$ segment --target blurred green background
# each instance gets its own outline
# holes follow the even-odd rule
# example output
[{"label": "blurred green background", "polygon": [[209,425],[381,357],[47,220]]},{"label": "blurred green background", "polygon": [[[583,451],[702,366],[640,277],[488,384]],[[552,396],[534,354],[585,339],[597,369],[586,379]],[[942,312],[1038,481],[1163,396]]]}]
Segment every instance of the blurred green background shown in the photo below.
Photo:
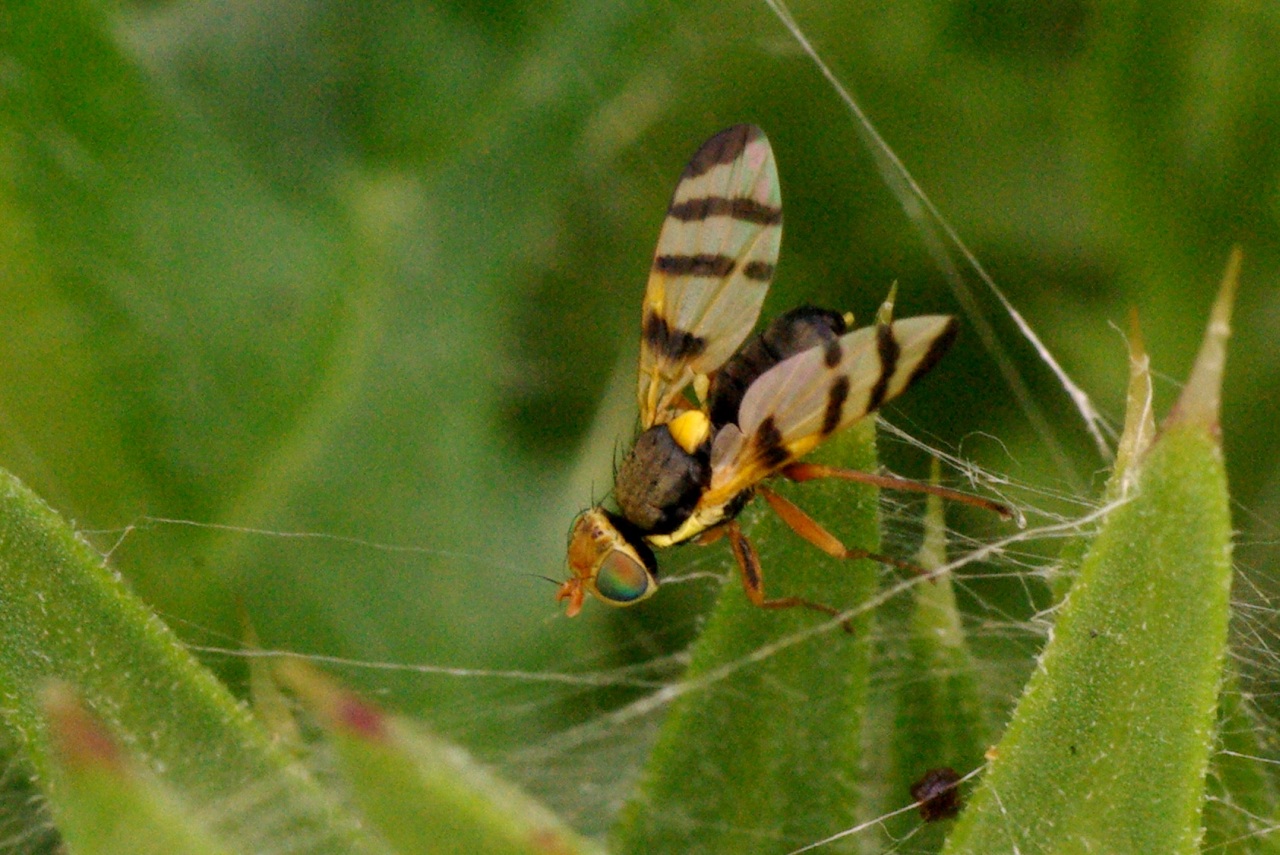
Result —
[{"label": "blurred green background", "polygon": [[[860,141],[849,112],[763,2],[368,3],[295,1],[104,4],[7,1],[0,13],[0,461],[75,522],[186,640],[235,648],[250,622],[264,647],[443,668],[597,673],[682,650],[714,585],[682,586],[632,614],[589,607],[572,623],[559,617],[545,576],[561,577],[565,531],[574,513],[608,489],[613,456],[630,432],[640,293],[666,202],[685,160],[706,137],[730,123],[754,121],[768,132],[779,162],[787,220],[781,263],[766,315],[809,301],[870,315],[892,281],[900,283],[899,315],[962,309]],[[1243,244],[1246,265],[1225,398],[1224,435],[1251,598],[1273,594],[1280,499],[1279,396],[1280,6],[1247,2],[1160,4],[906,0],[897,4],[798,2],[791,11],[894,149],[1073,378],[1114,422],[1123,403],[1125,312],[1138,307],[1160,382],[1157,412],[1165,412],[1190,364],[1230,245]],[[982,285],[967,273],[981,319],[994,327],[1008,355],[1003,363],[983,346],[968,315],[957,350],[888,417],[915,435],[1016,481],[1045,513],[1077,513],[1096,496],[1106,466],[1063,390]],[[345,669],[343,676],[552,792],[558,785],[527,747],[634,694],[513,678]],[[1003,377],[1014,366],[1054,433],[1030,421]],[[354,539],[283,537],[149,521],[153,517]],[[894,443],[885,455],[896,472],[926,474],[924,454]],[[729,554],[709,550],[672,564],[725,572]],[[239,687],[244,663],[210,653],[208,662]],[[1273,644],[1273,611],[1250,627]],[[1007,530],[963,514],[984,535]],[[1034,609],[1019,580],[1024,618]]]}]

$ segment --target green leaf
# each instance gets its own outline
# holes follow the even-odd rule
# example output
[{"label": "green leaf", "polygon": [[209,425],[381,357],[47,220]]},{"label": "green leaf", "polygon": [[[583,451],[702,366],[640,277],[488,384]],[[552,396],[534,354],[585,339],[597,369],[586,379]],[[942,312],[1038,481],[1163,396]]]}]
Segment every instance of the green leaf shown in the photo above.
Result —
[{"label": "green leaf", "polygon": [[86,855],[228,855],[232,851],[215,842],[172,790],[142,774],[125,758],[121,749],[99,723],[82,708],[69,685],[54,683],[41,694],[54,748],[50,789],[57,794],[53,801],[58,827],[72,851]]},{"label": "green leaf", "polygon": [[[228,146],[179,105],[122,50],[101,4],[72,1],[7,3],[0,11],[0,54],[16,73],[0,90],[0,142],[6,167],[0,175],[0,215],[6,220],[0,255],[14,279],[6,282],[6,311],[0,322],[0,359],[6,372],[5,462],[58,506],[102,528],[161,508],[169,516],[206,521],[224,514],[242,524],[258,522],[294,488],[349,402],[354,379],[367,363],[369,317],[377,303],[332,237],[341,223],[333,204],[313,204],[300,214],[239,163]],[[173,529],[131,541],[117,560],[149,601],[211,629],[231,614],[234,600],[227,582],[243,570],[234,535]]]},{"label": "green leaf", "polygon": [[[916,561],[931,577],[913,587],[908,616],[885,618],[895,630],[886,640],[884,653],[902,662],[892,693],[893,719],[878,737],[889,742],[888,765],[873,783],[881,791],[876,813],[892,813],[910,800],[913,786],[932,770],[949,769],[961,775],[980,765],[991,733],[979,691],[979,677],[973,655],[969,650],[950,572],[939,572],[947,563],[944,507],[940,496],[927,497],[923,542]],[[940,823],[921,830],[919,814],[913,812],[888,818],[882,825],[889,841],[912,834],[912,846],[922,851],[938,851],[948,826]],[[940,470],[935,458],[932,477],[936,484]]]},{"label": "green leaf", "polygon": [[[1131,310],[1129,317],[1129,375],[1126,402],[1126,419],[1116,451],[1113,468],[1103,493],[1104,501],[1113,501],[1124,495],[1136,469],[1132,464],[1150,446],[1156,431],[1150,361],[1146,352],[1136,310]],[[1051,578],[1054,601],[1059,602],[1064,598],[1097,531],[1097,525],[1090,525],[1087,529],[1068,539],[1060,552],[1056,569]]]},{"label": "green leaf", "polygon": [[[619,853],[784,851],[834,834],[856,822],[861,718],[867,692],[870,610],[861,611],[853,619],[854,633],[844,632],[837,623],[805,609],[765,610],[753,606],[743,594],[729,549],[719,543],[707,548],[724,550],[723,567],[731,575],[693,651],[692,660],[635,794],[612,837]],[[848,610],[865,604],[875,591],[878,567],[874,562],[835,560],[804,541],[758,501],[746,514],[746,530],[759,551],[767,597],[800,596]],[[845,482],[813,481],[797,485],[774,485],[849,546],[878,550],[877,490]],[[824,446],[813,459],[865,470],[875,469],[873,418]]]},{"label": "green leaf", "polygon": [[463,749],[440,740],[412,722],[388,714],[296,660],[285,659],[279,666],[279,673],[326,726],[337,755],[338,764],[371,827],[379,831],[398,853],[485,853],[489,855],[545,855],[548,851],[568,855],[599,855],[603,850],[573,832],[542,806],[473,761]]},{"label": "green leaf", "polygon": [[[0,629],[6,642],[0,648],[0,718],[27,753],[43,781],[55,779],[55,744],[40,695],[49,679],[73,684],[86,706],[141,764],[201,816],[213,817],[211,831],[233,851],[269,851],[288,834],[293,851],[313,853],[383,852],[268,737],[246,711],[180,644],[58,516],[7,472],[0,471]],[[56,817],[64,806],[57,788],[45,791]],[[271,793],[270,799],[244,799],[252,791]]]},{"label": "green leaf", "polygon": [[[1232,259],[1196,365],[1162,433],[1147,447],[1132,447],[1119,502],[1108,514],[1059,613],[1051,640],[973,802],[946,845],[945,853],[1163,853],[1191,855],[1199,851],[1206,767],[1215,744],[1216,709],[1226,646],[1231,578],[1231,527],[1224,462],[1218,439],[1218,400],[1238,257]],[[1127,421],[1147,417],[1132,396]]]}]

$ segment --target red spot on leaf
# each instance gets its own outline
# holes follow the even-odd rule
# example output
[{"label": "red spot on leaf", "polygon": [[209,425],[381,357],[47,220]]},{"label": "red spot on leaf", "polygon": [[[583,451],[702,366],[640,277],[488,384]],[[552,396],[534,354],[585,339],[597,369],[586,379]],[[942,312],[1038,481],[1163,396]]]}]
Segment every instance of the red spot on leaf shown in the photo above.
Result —
[{"label": "red spot on leaf", "polygon": [[346,694],[339,700],[335,716],[340,727],[347,729],[366,739],[373,740],[381,740],[386,738],[386,716],[381,710],[351,694]]}]

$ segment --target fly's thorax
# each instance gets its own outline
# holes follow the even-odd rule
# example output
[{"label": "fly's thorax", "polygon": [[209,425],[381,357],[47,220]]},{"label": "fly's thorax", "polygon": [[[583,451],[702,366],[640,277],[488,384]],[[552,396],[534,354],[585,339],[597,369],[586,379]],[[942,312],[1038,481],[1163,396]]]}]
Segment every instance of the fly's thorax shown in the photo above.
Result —
[{"label": "fly's thorax", "polygon": [[569,600],[568,615],[573,617],[581,607],[585,594],[589,593],[609,604],[619,606],[633,604],[649,597],[657,591],[656,564],[653,555],[640,534],[624,520],[598,507],[581,513],[575,520],[570,533],[568,552],[570,578],[561,586],[557,600]]},{"label": "fly's thorax", "polygon": [[726,503],[696,508],[678,529],[668,534],[658,535],[650,535],[645,538],[648,544],[656,548],[664,548],[691,540],[717,526],[735,519],[754,495],[754,489],[746,489]]},{"label": "fly's thorax", "polygon": [[614,495],[623,518],[645,536],[668,534],[679,528],[690,516],[711,480],[710,452],[714,433],[706,416],[700,411],[690,410],[671,422],[657,425],[641,433],[620,466],[615,481]]}]

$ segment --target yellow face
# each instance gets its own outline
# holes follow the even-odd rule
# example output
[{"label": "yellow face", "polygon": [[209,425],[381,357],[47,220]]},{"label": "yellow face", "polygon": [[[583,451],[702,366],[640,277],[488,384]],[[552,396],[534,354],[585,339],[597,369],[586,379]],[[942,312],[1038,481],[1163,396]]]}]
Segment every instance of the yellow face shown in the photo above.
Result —
[{"label": "yellow face", "polygon": [[567,616],[573,617],[580,611],[586,592],[615,607],[632,605],[656,593],[658,583],[636,550],[620,533],[602,509],[595,508],[579,514],[571,530],[568,552],[568,562],[572,575],[558,590],[557,601],[568,600]]}]

